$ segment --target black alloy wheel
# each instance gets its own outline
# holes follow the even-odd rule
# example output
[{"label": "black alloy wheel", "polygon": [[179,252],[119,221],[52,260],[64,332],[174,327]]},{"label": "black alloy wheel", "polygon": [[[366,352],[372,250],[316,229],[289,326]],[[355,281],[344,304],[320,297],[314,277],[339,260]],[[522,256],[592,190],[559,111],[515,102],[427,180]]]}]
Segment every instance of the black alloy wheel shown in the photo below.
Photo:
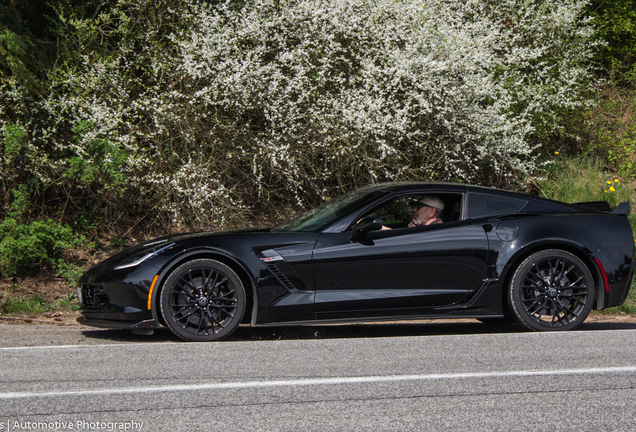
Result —
[{"label": "black alloy wheel", "polygon": [[209,259],[198,259],[183,264],[173,271],[167,280],[161,292],[161,312],[166,323],[173,333],[183,339],[190,341],[213,341],[222,339],[230,335],[239,325],[245,310],[245,291],[240,279],[230,267],[218,261]]},{"label": "black alloy wheel", "polygon": [[535,331],[548,331],[571,330],[579,326],[587,317],[593,305],[595,293],[595,287],[594,280],[587,266],[576,256],[568,252],[561,250],[552,249],[535,253],[522,262],[515,272],[511,280],[508,293],[508,304],[512,315],[516,322],[527,329]]}]

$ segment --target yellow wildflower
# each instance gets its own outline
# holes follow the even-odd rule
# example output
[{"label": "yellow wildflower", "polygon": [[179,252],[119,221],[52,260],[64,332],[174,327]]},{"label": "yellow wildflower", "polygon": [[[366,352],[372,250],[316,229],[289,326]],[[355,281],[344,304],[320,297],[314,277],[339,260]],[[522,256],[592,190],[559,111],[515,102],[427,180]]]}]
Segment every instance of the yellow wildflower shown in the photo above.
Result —
[{"label": "yellow wildflower", "polygon": [[617,178],[615,179],[614,180],[615,183],[619,183],[619,181]]},{"label": "yellow wildflower", "polygon": [[613,186],[608,189],[612,192],[615,192],[615,188]]},{"label": "yellow wildflower", "polygon": [[608,180],[606,183],[609,185],[611,184],[611,181]]},{"label": "yellow wildflower", "polygon": [[557,155],[560,153],[557,151],[554,152],[556,156]]}]

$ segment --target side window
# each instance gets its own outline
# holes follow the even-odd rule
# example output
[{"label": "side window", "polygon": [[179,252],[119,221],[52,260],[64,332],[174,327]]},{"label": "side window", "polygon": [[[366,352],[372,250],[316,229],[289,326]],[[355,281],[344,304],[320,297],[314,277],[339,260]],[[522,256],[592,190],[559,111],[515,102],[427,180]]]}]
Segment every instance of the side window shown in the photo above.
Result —
[{"label": "side window", "polygon": [[368,217],[377,218],[382,218],[384,226],[385,225],[393,228],[406,227],[413,218],[413,209],[410,205],[411,202],[419,199],[422,195],[402,195],[384,204],[367,215]]},{"label": "side window", "polygon": [[[396,197],[367,213],[362,217],[382,218],[383,224],[388,227],[393,228],[404,228],[411,222],[414,216],[413,207],[409,204],[420,199],[424,196],[431,195],[430,193],[426,194],[409,194]],[[442,221],[449,222],[461,219],[461,212],[462,194],[456,193],[438,193],[434,195],[441,199],[444,204],[444,209],[442,213]]]},{"label": "side window", "polygon": [[469,218],[475,218],[479,217],[500,215],[514,213],[521,211],[526,205],[528,202],[527,200],[498,196],[483,194],[469,194],[468,199],[468,208],[467,212]]}]

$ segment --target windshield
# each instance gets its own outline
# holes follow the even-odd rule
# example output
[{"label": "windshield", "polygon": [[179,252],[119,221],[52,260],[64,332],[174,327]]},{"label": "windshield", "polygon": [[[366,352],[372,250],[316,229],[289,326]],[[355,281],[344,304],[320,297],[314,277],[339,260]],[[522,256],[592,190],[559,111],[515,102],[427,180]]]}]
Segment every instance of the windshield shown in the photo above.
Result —
[{"label": "windshield", "polygon": [[374,200],[378,197],[385,194],[385,192],[377,190],[377,186],[367,186],[348,193],[332,200],[328,201],[296,218],[281,225],[273,229],[273,231],[282,232],[296,231],[311,232],[320,231],[363,204]]}]

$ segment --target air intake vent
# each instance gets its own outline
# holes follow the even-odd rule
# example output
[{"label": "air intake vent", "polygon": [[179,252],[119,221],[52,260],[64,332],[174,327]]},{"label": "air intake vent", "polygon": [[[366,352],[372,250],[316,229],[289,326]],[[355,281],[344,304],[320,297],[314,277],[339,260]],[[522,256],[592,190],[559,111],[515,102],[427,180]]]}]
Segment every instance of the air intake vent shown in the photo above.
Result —
[{"label": "air intake vent", "polygon": [[84,307],[92,307],[94,303],[94,287],[92,286],[86,285],[82,285],[81,287],[82,295],[81,300],[82,298],[82,302],[81,306]]},{"label": "air intake vent", "polygon": [[266,265],[270,270],[279,280],[283,286],[290,290],[295,290],[297,289],[292,283],[285,275],[284,273],[280,271],[276,265],[272,263],[267,263]]},{"label": "air intake vent", "polygon": [[80,287],[81,291],[81,306],[84,308],[88,308],[96,306],[104,305],[109,303],[109,297],[103,291],[101,287],[89,285],[83,285]]}]

